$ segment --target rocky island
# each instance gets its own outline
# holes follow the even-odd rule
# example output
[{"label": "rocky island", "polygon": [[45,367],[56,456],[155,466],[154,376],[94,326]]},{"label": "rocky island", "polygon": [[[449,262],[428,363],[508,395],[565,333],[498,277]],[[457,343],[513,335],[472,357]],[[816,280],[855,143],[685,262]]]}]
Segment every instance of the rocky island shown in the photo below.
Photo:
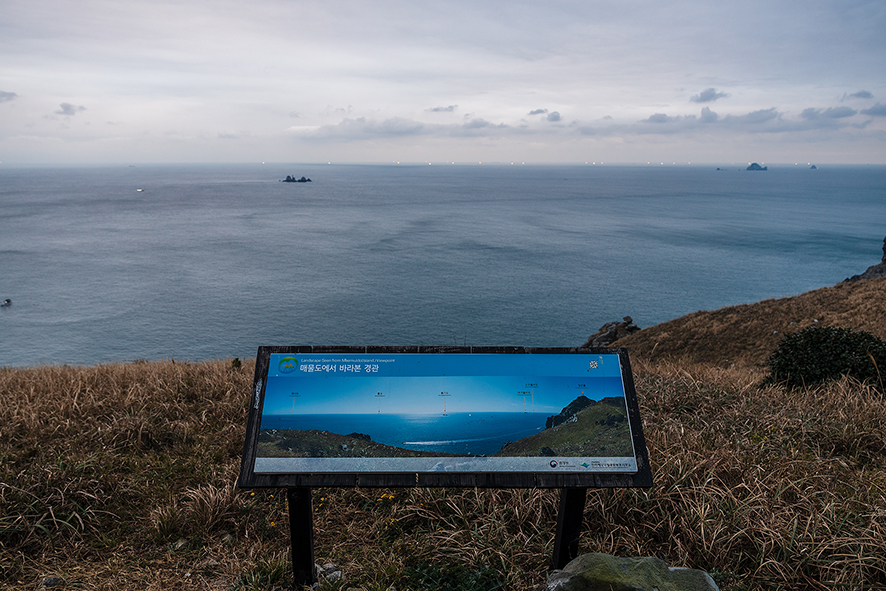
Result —
[{"label": "rocky island", "polygon": [[755,162],[751,164],[745,169],[748,171],[765,171],[769,168],[765,166],[761,166],[757,163]]},{"label": "rocky island", "polygon": [[279,182],[296,183],[300,183],[313,182],[310,178],[303,176],[298,179],[290,175],[287,175],[287,177]]}]

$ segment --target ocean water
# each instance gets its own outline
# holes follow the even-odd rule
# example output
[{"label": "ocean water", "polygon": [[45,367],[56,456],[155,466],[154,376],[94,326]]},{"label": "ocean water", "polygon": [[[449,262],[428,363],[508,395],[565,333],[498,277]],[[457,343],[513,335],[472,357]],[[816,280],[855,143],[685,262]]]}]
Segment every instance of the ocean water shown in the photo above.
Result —
[{"label": "ocean water", "polygon": [[[735,167],[523,166],[419,166],[271,165],[234,165],[37,168],[0,167],[0,299],[11,298],[12,306],[0,309],[0,366],[75,364],[166,358],[193,360],[254,356],[259,344],[579,346],[604,323],[628,315],[644,327],[697,311],[791,295],[836,283],[879,262],[886,225],[886,167],[778,167],[754,174]],[[312,177],[313,183],[280,183],[287,174]]]},{"label": "ocean water", "polygon": [[370,435],[372,441],[391,446],[420,451],[429,451],[467,455],[491,455],[499,451],[506,442],[519,440],[544,430],[548,413],[455,413],[431,415],[349,414],[323,415],[263,415],[261,429],[317,430],[346,435],[357,432]]}]

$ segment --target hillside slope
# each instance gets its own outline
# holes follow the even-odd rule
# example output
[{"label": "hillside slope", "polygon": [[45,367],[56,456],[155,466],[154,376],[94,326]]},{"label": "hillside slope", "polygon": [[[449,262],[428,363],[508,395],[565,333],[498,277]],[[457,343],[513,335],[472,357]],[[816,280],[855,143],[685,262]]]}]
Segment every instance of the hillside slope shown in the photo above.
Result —
[{"label": "hillside slope", "polygon": [[811,291],[797,296],[764,300],[758,303],[734,306],[711,311],[700,311],[645,329],[616,341],[612,346],[628,348],[632,358],[651,360],[670,358],[683,359],[720,365],[762,366],[784,336],[791,334],[811,325],[834,326],[867,331],[886,340],[886,277],[839,284]]}]

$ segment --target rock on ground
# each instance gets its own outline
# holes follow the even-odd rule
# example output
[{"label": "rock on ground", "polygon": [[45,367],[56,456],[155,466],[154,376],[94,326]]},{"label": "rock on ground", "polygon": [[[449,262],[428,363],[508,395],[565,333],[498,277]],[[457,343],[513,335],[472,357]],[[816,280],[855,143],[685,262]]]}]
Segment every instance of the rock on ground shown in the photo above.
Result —
[{"label": "rock on ground", "polygon": [[610,322],[603,325],[598,332],[590,336],[580,348],[600,347],[604,347],[608,346],[615,341],[621,338],[642,330],[635,324],[630,316],[625,316],[622,321]]},{"label": "rock on ground", "polygon": [[544,591],[719,591],[719,587],[705,571],[678,567],[669,568],[664,561],[653,557],[621,558],[605,554],[592,553],[582,555],[573,560],[562,570],[554,571],[548,578]]}]

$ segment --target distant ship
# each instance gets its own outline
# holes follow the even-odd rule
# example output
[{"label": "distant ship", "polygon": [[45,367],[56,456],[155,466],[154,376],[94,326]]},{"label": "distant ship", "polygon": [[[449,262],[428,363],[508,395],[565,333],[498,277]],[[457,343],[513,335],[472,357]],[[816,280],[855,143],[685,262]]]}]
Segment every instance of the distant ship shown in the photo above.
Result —
[{"label": "distant ship", "polygon": [[11,299],[5,299],[1,304],[0,302],[0,307],[4,307],[4,308],[12,306],[11,305]]}]

